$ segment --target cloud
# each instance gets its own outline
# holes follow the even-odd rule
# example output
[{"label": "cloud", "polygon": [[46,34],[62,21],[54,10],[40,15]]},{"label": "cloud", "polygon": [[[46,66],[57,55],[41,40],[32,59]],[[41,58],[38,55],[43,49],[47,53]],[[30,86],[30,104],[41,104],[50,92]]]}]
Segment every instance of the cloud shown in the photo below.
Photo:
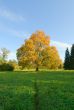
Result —
[{"label": "cloud", "polygon": [[60,48],[64,49],[69,48],[70,49],[71,48],[71,44],[69,44],[57,41],[51,40],[51,45],[54,45]]},{"label": "cloud", "polygon": [[0,9],[0,16],[8,19],[8,20],[15,21],[25,21],[25,18],[23,16],[13,12],[5,9]]}]

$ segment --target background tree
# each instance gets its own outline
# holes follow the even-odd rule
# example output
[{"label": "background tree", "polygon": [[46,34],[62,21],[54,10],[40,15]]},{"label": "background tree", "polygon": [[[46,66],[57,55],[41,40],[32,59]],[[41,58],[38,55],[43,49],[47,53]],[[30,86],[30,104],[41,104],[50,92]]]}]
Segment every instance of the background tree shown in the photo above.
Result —
[{"label": "background tree", "polygon": [[70,61],[70,69],[74,70],[74,43],[71,48],[71,52]]},{"label": "background tree", "polygon": [[0,71],[13,71],[15,69],[13,65],[9,62],[7,60],[9,52],[10,51],[5,48],[2,48],[0,52]]},{"label": "background tree", "polygon": [[64,69],[69,70],[70,68],[70,54],[68,49],[67,47],[65,54],[64,67]]},{"label": "background tree", "polygon": [[7,59],[9,52],[10,54],[9,50],[5,49],[7,48],[2,48],[0,53],[0,57],[1,61],[5,62]]},{"label": "background tree", "polygon": [[[17,51],[17,57],[19,65],[23,67],[23,68],[26,67],[30,68],[31,67],[36,68],[36,70],[37,72],[39,68],[43,66],[45,67],[49,67],[48,66],[50,63],[50,56],[51,52],[50,41],[50,37],[46,35],[45,34],[45,33],[41,31],[37,31],[36,33],[33,33],[29,39],[25,41],[25,42]],[[58,51],[52,52],[56,55],[53,55],[56,56],[57,55],[58,56],[56,61],[58,61],[60,59],[58,55],[57,52]],[[54,49],[52,50],[54,51]],[[57,57],[53,57],[55,58]]]}]

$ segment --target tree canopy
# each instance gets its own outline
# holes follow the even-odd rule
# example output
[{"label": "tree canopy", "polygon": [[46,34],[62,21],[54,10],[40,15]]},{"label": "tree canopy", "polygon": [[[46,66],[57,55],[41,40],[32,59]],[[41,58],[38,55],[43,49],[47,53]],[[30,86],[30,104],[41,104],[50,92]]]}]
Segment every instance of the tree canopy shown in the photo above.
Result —
[{"label": "tree canopy", "polygon": [[19,65],[23,67],[22,68],[28,67],[27,68],[33,67],[31,68],[36,68],[36,70],[37,72],[39,68],[44,67],[53,69],[58,68],[59,68],[59,67],[62,63],[61,61],[57,50],[56,47],[51,47],[50,44],[50,37],[46,35],[43,31],[37,31],[31,35],[29,39],[25,40],[24,44],[17,50],[17,57]]}]

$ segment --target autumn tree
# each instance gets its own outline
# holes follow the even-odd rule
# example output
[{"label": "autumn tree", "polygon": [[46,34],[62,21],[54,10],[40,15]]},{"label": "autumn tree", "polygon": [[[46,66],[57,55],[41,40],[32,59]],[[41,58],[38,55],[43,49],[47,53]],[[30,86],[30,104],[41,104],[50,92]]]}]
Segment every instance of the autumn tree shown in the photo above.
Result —
[{"label": "autumn tree", "polygon": [[[50,63],[50,55],[51,57],[54,53],[56,55],[53,55],[58,57],[52,57],[57,59],[54,61],[56,62],[60,60],[60,59],[58,55],[58,52],[54,50],[56,50],[57,49],[52,49],[50,46],[50,37],[46,35],[45,34],[45,33],[41,31],[36,31],[38,32],[33,33],[29,39],[25,41],[25,42],[17,51],[17,57],[19,65],[23,67],[23,68],[26,67],[32,67],[36,68],[36,70],[37,72],[39,68],[43,66],[46,67],[48,67]],[[51,59],[53,60],[55,59]]]},{"label": "autumn tree", "polygon": [[64,67],[64,69],[69,70],[71,66],[70,65],[70,56],[71,58],[69,51],[67,47],[65,54]]}]

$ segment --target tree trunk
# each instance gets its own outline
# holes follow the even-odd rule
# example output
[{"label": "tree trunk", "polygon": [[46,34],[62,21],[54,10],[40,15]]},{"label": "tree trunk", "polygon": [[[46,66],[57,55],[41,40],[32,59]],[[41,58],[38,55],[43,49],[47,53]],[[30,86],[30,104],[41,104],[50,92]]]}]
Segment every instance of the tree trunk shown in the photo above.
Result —
[{"label": "tree trunk", "polygon": [[37,66],[36,69],[37,72],[39,70]]}]

